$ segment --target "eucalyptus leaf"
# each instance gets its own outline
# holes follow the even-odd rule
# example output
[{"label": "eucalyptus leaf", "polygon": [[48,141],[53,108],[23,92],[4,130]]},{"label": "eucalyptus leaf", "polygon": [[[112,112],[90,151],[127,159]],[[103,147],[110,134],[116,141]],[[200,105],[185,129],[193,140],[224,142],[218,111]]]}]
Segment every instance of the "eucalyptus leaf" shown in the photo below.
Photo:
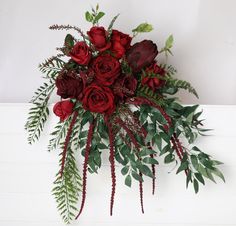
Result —
[{"label": "eucalyptus leaf", "polygon": [[142,33],[145,32],[149,32],[153,30],[153,28],[151,24],[146,23],[142,23],[139,25],[134,29],[133,28],[132,32]]},{"label": "eucalyptus leaf", "polygon": [[125,179],[125,185],[128,185],[126,186],[131,187],[132,181],[131,176],[129,175],[127,175]]}]

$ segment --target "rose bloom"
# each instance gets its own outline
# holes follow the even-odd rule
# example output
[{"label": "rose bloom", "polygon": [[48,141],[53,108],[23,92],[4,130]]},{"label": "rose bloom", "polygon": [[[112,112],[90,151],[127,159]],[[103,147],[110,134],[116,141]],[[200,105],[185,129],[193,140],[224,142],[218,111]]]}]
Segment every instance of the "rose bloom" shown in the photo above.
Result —
[{"label": "rose bloom", "polygon": [[61,101],[55,104],[53,108],[53,111],[56,116],[60,117],[60,120],[63,121],[69,117],[73,112],[74,104],[69,100],[63,100],[65,101]]},{"label": "rose bloom", "polygon": [[101,55],[94,59],[94,60],[91,65],[91,68],[93,71],[96,79],[101,85],[108,86],[114,83],[115,79],[119,76],[120,72],[120,64],[118,60],[110,55]]},{"label": "rose bloom", "polygon": [[72,98],[81,99],[82,97],[83,84],[82,80],[76,73],[72,71],[68,72],[69,71],[64,71],[56,78],[56,82],[55,82],[57,89],[57,95],[61,96],[64,99],[68,98]]},{"label": "rose bloom", "polygon": [[77,42],[69,54],[70,57],[77,63],[81,65],[88,65],[89,62],[91,58],[91,53],[89,49],[89,48],[85,42],[81,41],[79,42]]},{"label": "rose bloom", "polygon": [[[158,78],[155,78],[143,77],[141,83],[143,84],[141,85],[146,85],[154,91],[159,88],[163,86],[165,83],[165,81]],[[165,76],[165,70],[154,62],[152,65],[147,68],[146,69],[145,71],[147,75],[150,73],[154,73],[159,75],[160,76]]]},{"label": "rose bloom", "polygon": [[113,113],[115,109],[114,96],[110,88],[106,87],[103,87],[94,83],[90,85],[84,90],[84,96],[82,102],[84,109],[88,110],[92,112],[102,113],[109,114]]},{"label": "rose bloom", "polygon": [[114,94],[122,100],[124,100],[126,97],[130,97],[134,96],[137,85],[137,80],[131,75],[121,75],[116,81],[114,85]]},{"label": "rose bloom", "polygon": [[115,57],[119,59],[122,58],[126,51],[130,46],[130,45],[132,38],[127,34],[125,34],[117,30],[112,30],[111,41],[112,45],[111,50]]},{"label": "rose bloom", "polygon": [[154,60],[158,53],[157,46],[152,41],[148,40],[144,40],[142,41],[137,43],[130,47],[126,54],[126,59],[129,65],[134,73],[138,72],[145,67],[149,66]]},{"label": "rose bloom", "polygon": [[101,52],[106,50],[110,48],[111,46],[110,40],[109,42],[108,39],[108,33],[103,27],[93,26],[87,33],[91,42],[95,47],[97,50]]}]

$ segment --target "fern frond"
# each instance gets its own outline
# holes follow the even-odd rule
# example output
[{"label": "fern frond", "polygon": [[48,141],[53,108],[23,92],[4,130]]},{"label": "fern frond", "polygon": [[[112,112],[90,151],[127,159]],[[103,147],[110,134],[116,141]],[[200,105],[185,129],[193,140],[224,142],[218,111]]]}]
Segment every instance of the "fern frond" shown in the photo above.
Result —
[{"label": "fern frond", "polygon": [[176,88],[180,89],[184,89],[188,91],[188,92],[193,94],[198,98],[199,98],[197,93],[195,89],[193,88],[189,82],[182,80],[170,78],[171,79],[168,79],[166,84],[167,86]]},{"label": "fern frond", "polygon": [[[68,224],[75,218],[75,213],[78,211],[76,205],[78,201],[79,197],[79,192],[80,194],[82,185],[81,183],[81,177],[80,177],[73,151],[72,151],[71,147],[68,147],[64,170],[62,177],[59,171],[58,173],[57,173],[55,182],[54,183],[54,187],[52,191],[53,194],[57,203],[57,207],[65,223]],[[60,163],[61,165],[61,160]]]},{"label": "fern frond", "polygon": [[165,102],[163,98],[161,96],[154,92],[147,86],[144,86],[140,84],[137,89],[137,96],[140,96],[145,97],[151,100],[160,106],[165,106]]},{"label": "fern frond", "polygon": [[41,86],[39,88],[35,93],[35,95],[32,99],[31,101],[34,105],[33,107],[29,109],[29,116],[25,125],[25,129],[27,130],[28,134],[28,143],[31,144],[37,140],[38,140],[40,136],[46,121],[49,115],[48,102],[49,98],[55,87],[55,85],[53,82],[53,80],[49,80],[49,82],[45,83]]},{"label": "fern frond", "polygon": [[66,130],[67,131],[70,124],[71,118],[70,116],[69,118],[61,122],[60,120],[56,126],[55,125],[54,133],[53,131],[50,135],[54,137],[49,140],[48,151],[52,151],[56,149],[60,143],[60,142],[64,137],[65,139],[66,134]]},{"label": "fern frond", "polygon": [[31,144],[37,140],[38,140],[40,136],[43,129],[45,123],[47,119],[49,114],[49,110],[47,105],[48,101],[48,97],[42,104],[38,103],[35,103],[33,107],[29,109],[29,116],[25,125],[25,129],[27,130],[28,134],[28,143]]},{"label": "fern frond", "polygon": [[36,90],[34,94],[35,94],[32,98],[30,102],[33,103],[35,103],[44,102],[44,101],[53,90],[55,87],[54,81],[50,79],[49,82],[45,82]]},{"label": "fern frond", "polygon": [[56,55],[58,56],[53,56],[47,59],[42,63],[38,66],[40,71],[45,74],[46,74],[46,78],[55,79],[60,71],[62,70],[65,64],[65,63],[62,59],[58,58],[63,55]]}]

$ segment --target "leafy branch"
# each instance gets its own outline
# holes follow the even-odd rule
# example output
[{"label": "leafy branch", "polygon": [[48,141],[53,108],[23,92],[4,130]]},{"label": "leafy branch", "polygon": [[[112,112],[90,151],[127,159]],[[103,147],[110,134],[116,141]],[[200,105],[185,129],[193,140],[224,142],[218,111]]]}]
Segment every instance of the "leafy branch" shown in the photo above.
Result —
[{"label": "leafy branch", "polygon": [[95,9],[93,8],[92,7],[92,12],[86,11],[85,16],[85,17],[87,21],[92,23],[94,25],[92,26],[97,25],[98,25],[99,20],[105,15],[105,13],[100,11],[99,13],[99,5],[97,4]]}]

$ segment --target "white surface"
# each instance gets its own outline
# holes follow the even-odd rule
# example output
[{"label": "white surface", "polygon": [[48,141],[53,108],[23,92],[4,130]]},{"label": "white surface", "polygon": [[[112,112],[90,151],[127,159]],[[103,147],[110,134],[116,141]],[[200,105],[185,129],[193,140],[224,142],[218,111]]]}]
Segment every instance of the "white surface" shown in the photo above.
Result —
[{"label": "white surface", "polygon": [[[169,60],[178,70],[178,77],[190,81],[199,92],[201,104],[236,104],[236,72],[235,68],[236,52],[236,0],[142,0],[128,0],[124,1],[118,0],[49,0],[42,0],[38,1],[32,0],[0,0],[0,25],[1,29],[0,44],[0,102],[29,102],[33,92],[41,82],[40,73],[37,68],[38,64],[55,53],[55,48],[62,45],[66,32],[56,31],[49,31],[48,26],[55,23],[62,24],[72,24],[80,27],[85,31],[89,29],[90,24],[84,21],[84,12],[98,2],[107,15],[101,21],[106,27],[114,15],[121,13],[120,17],[114,27],[128,33],[141,22],[148,22],[153,24],[155,30],[148,34],[140,35],[139,39],[151,39],[157,43],[160,49],[168,35],[172,33],[175,39],[175,44],[173,50],[174,56]],[[190,95],[181,93],[184,103],[199,102]]]},{"label": "white surface", "polygon": [[[207,128],[214,128],[211,136],[199,138],[197,144],[204,150],[225,163],[221,168],[226,178],[226,184],[218,180],[217,186],[209,181],[205,187],[201,187],[199,195],[195,195],[192,187],[185,189],[185,174],[175,175],[175,171],[170,172],[173,166],[160,164],[157,170],[157,191],[155,196],[151,196],[151,185],[149,180],[145,181],[144,196],[145,214],[141,215],[139,201],[138,184],[133,183],[131,190],[124,185],[124,177],[119,173],[121,167],[117,166],[117,189],[113,217],[109,217],[109,204],[111,183],[109,166],[106,159],[98,175],[89,176],[87,199],[84,211],[79,221],[73,225],[88,226],[128,225],[135,226],[193,226],[205,226],[212,225],[223,226],[236,225],[235,205],[236,201],[236,183],[235,179],[236,167],[235,161],[236,157],[235,145],[236,136],[235,132],[236,124],[236,106],[202,106],[204,112],[205,124]],[[0,226],[56,226],[63,225],[58,214],[54,200],[50,193],[54,176],[58,169],[58,152],[48,153],[46,150],[49,134],[57,119],[52,115],[41,140],[33,146],[28,145],[23,127],[26,118],[29,105],[25,104],[0,104],[0,189]],[[83,158],[79,157],[81,163]]]}]

